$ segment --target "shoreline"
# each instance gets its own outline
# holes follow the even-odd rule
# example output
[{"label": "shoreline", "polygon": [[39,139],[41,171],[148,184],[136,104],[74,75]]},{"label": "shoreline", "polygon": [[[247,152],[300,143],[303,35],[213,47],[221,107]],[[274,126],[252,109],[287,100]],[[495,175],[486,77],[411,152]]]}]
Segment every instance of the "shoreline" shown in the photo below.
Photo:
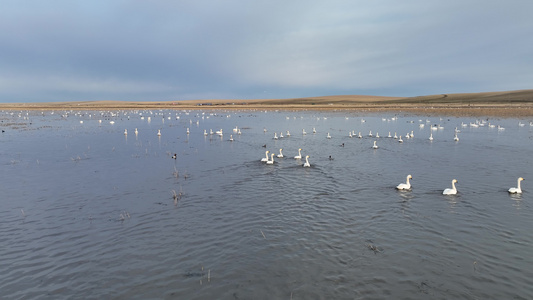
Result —
[{"label": "shoreline", "polygon": [[445,115],[459,117],[479,117],[483,116],[511,118],[516,117],[533,117],[533,103],[518,103],[506,104],[484,103],[460,103],[448,104],[438,103],[428,104],[386,103],[328,104],[315,104],[311,105],[299,104],[226,104],[204,105],[182,103],[152,102],[154,103],[116,102],[109,103],[100,101],[90,102],[39,103],[25,104],[0,104],[0,110],[15,111],[13,110],[31,111],[74,110],[136,110],[157,109],[180,110],[254,110],[309,111],[341,111],[361,113],[401,113],[432,116],[439,115]]},{"label": "shoreline", "polygon": [[206,111],[227,110],[253,110],[314,111],[342,111],[360,113],[399,113],[432,116],[439,115],[462,117],[484,117],[521,118],[533,117],[533,90],[516,90],[518,91],[451,94],[443,94],[402,98],[398,97],[371,96],[361,95],[343,95],[285,99],[260,99],[248,100],[226,99],[222,100],[218,99],[167,101],[145,101],[141,102],[127,101],[91,101],[57,102],[15,103],[0,103],[0,110],[44,111],[59,110],[132,110],[166,109],[173,110],[202,110]]}]

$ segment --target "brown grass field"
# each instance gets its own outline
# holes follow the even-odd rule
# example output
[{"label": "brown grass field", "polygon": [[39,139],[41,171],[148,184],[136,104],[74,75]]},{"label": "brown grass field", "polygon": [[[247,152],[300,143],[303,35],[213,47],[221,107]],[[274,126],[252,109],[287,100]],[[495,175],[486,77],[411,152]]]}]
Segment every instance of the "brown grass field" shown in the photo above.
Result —
[{"label": "brown grass field", "polygon": [[432,95],[402,98],[398,97],[365,96],[361,95],[344,95],[302,98],[282,99],[236,100],[229,99],[223,100],[189,100],[158,102],[154,101],[137,102],[123,101],[90,101],[68,102],[31,103],[10,103],[0,104],[0,110],[121,110],[144,109],[204,109],[273,110],[320,110],[343,111],[408,113],[422,115],[435,115],[468,116],[478,117],[482,116],[503,117],[533,117],[533,90],[519,90],[513,91]]}]

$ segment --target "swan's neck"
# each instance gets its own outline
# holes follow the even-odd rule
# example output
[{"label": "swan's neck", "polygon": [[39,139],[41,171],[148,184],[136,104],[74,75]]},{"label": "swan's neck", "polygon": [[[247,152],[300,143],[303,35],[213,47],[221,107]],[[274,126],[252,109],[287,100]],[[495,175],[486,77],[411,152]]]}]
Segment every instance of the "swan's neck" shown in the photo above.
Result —
[{"label": "swan's neck", "polygon": [[410,184],[409,180],[409,176],[408,175],[406,182],[407,186],[408,185]]},{"label": "swan's neck", "polygon": [[452,189],[455,190],[456,190],[455,183],[456,182],[452,181]]},{"label": "swan's neck", "polygon": [[519,178],[517,181],[517,189],[520,190],[521,190],[521,181]]}]

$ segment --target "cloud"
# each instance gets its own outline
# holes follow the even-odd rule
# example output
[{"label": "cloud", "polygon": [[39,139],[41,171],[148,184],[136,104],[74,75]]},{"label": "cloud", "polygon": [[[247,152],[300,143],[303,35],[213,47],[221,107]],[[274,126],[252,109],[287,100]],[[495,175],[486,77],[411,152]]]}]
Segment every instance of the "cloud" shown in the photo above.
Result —
[{"label": "cloud", "polygon": [[530,88],[533,44],[529,38],[533,33],[533,22],[528,14],[533,8],[533,1],[452,1],[436,3],[418,0],[408,1],[256,1],[252,2],[232,1],[160,1],[92,1],[84,2],[58,1],[52,6],[39,1],[7,1],[0,14],[0,102],[15,98],[30,101],[45,92],[46,100],[82,98],[129,100],[168,100],[204,97],[217,98],[245,98],[264,97],[267,89],[269,97],[290,97],[335,94],[358,94],[367,93],[405,96],[446,92],[462,92]]}]

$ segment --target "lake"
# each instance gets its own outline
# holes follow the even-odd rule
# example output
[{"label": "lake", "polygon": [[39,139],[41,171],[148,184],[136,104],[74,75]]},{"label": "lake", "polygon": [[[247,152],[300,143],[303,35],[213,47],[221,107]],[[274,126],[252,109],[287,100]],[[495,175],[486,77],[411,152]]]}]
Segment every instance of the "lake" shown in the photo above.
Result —
[{"label": "lake", "polygon": [[[527,119],[432,117],[388,113],[288,111],[193,111],[148,110],[140,111],[1,111],[0,160],[2,172],[0,187],[0,289],[3,299],[460,299],[533,299],[533,229],[532,191],[533,127]],[[511,195],[506,191],[521,177],[523,194]],[[412,190],[400,191],[394,188],[411,174]],[[442,195],[444,188],[451,188],[452,179],[457,179],[457,195]],[[267,150],[275,154],[273,165],[261,162]],[[311,168],[302,167],[308,154]],[[294,159],[301,147],[302,159]],[[285,157],[276,158],[281,148]],[[223,135],[209,134],[222,129]]]}]

